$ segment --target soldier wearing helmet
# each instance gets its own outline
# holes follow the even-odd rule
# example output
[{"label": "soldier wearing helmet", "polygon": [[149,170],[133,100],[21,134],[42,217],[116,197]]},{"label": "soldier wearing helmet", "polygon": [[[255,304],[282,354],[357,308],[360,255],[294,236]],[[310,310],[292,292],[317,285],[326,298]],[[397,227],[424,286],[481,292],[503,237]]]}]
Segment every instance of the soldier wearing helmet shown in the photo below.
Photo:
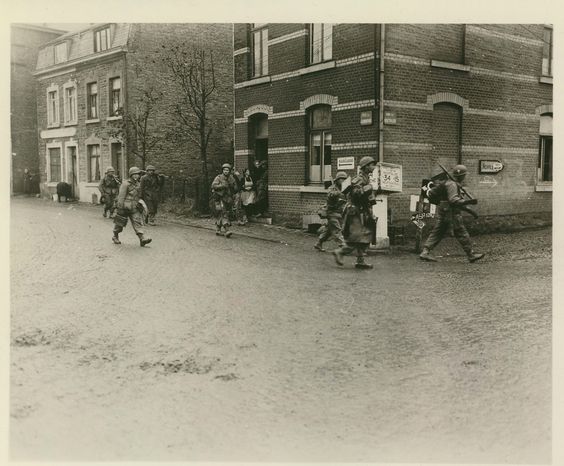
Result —
[{"label": "soldier wearing helmet", "polygon": [[373,269],[372,265],[365,262],[364,257],[373,237],[375,230],[375,223],[372,212],[372,207],[375,202],[375,197],[374,189],[370,182],[370,175],[373,171],[376,165],[375,159],[369,156],[364,156],[359,162],[359,174],[352,179],[351,185],[344,211],[343,230],[345,244],[333,252],[337,265],[343,265],[343,256],[356,251],[357,259],[355,266],[358,269]]},{"label": "soldier wearing helmet", "polygon": [[475,213],[466,207],[468,204],[478,204],[476,199],[465,199],[463,195],[463,183],[467,174],[467,167],[460,164],[453,167],[452,172],[452,176],[444,182],[444,188],[440,191],[442,197],[439,205],[438,205],[436,222],[425,243],[421,254],[420,259],[425,261],[436,262],[437,258],[431,254],[431,250],[438,245],[448,231],[450,226],[452,226],[453,233],[465,252],[470,262],[472,263],[483,258],[484,254],[475,252],[469,235],[462,218],[462,211],[467,210],[477,217]]},{"label": "soldier wearing helmet", "polygon": [[228,239],[233,233],[229,230],[231,225],[229,215],[233,208],[234,202],[234,196],[238,189],[236,180],[231,174],[231,165],[225,162],[222,166],[222,172],[215,177],[211,185],[211,205],[216,217],[216,235],[223,235]]},{"label": "soldier wearing helmet", "polygon": [[344,240],[342,230],[342,215],[346,201],[346,196],[341,190],[343,181],[348,178],[347,173],[340,171],[336,173],[333,183],[328,189],[326,205],[326,212],[327,224],[321,228],[320,234],[314,248],[324,253],[323,242],[327,241],[333,237],[339,246],[344,246]]},{"label": "soldier wearing helmet", "polygon": [[115,175],[114,167],[108,166],[105,172],[105,176],[101,180],[98,186],[101,195],[100,202],[104,205],[103,216],[107,217],[109,212],[109,217],[112,218],[115,210],[115,204],[119,190],[120,183],[119,179]]},{"label": "soldier wearing helmet", "polygon": [[129,170],[129,178],[121,184],[117,201],[117,213],[114,219],[114,224],[112,241],[116,244],[120,244],[119,235],[127,224],[128,219],[130,220],[133,228],[138,237],[142,247],[151,242],[151,238],[146,237],[143,227],[144,225],[143,216],[140,210],[140,203],[141,199],[140,194],[140,184],[141,170],[137,167],[131,167]]},{"label": "soldier wearing helmet", "polygon": [[156,173],[156,168],[152,165],[148,165],[146,168],[146,173],[141,177],[140,182],[141,197],[147,206],[148,214],[148,218],[146,220],[147,225],[155,226],[155,218],[160,200],[160,193],[161,185],[159,177]]}]

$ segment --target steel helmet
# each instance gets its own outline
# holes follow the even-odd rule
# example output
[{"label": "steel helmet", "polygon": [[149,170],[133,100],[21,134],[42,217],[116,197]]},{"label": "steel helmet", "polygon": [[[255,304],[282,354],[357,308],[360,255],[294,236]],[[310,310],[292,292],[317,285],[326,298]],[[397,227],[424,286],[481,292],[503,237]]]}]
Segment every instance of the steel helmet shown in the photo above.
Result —
[{"label": "steel helmet", "polygon": [[141,170],[137,167],[134,166],[129,169],[129,176],[133,176],[132,175],[141,173]]},{"label": "steel helmet", "polygon": [[229,163],[224,163],[222,166],[222,170],[223,168],[227,168],[231,169],[232,168],[230,164]]},{"label": "steel helmet", "polygon": [[359,167],[362,168],[365,166],[370,164],[371,163],[376,163],[375,159],[373,157],[369,156],[365,156],[361,158],[359,162]]},{"label": "steel helmet", "polygon": [[108,166],[106,169],[105,173],[114,172],[115,172],[114,168],[112,166]]},{"label": "steel helmet", "polygon": [[153,170],[153,171],[157,169],[152,165],[148,165],[146,168],[147,171],[152,170]]},{"label": "steel helmet", "polygon": [[338,171],[335,176],[335,180],[341,179],[345,179],[348,178],[348,174],[342,171]]},{"label": "steel helmet", "polygon": [[467,167],[464,165],[460,164],[453,167],[453,176],[458,177],[458,176],[462,176],[467,174]]}]

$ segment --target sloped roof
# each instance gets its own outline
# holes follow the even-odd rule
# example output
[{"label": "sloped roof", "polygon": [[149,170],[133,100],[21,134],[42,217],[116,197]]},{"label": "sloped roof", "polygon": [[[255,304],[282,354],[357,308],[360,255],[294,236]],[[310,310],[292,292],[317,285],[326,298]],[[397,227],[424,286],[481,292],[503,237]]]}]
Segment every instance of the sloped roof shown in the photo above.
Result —
[{"label": "sloped roof", "polygon": [[[124,47],[127,43],[131,25],[126,23],[102,23],[91,26],[86,29],[67,33],[51,41],[39,50],[36,69],[38,71],[55,66],[64,66],[65,63],[72,62],[85,58],[93,57],[99,53],[94,51],[94,36],[96,31],[106,26],[110,26],[111,30],[110,39],[111,42],[106,52]],[[64,62],[55,64],[54,58],[55,56],[54,47],[65,40],[68,44],[68,59]]]}]

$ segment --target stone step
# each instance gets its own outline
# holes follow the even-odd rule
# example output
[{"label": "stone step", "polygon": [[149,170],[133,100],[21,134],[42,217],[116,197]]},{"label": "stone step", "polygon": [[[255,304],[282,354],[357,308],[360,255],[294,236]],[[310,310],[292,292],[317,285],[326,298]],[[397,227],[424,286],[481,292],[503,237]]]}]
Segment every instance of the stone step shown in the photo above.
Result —
[{"label": "stone step", "polygon": [[272,225],[272,218],[270,217],[249,217],[248,219],[250,223],[256,223],[263,224]]}]

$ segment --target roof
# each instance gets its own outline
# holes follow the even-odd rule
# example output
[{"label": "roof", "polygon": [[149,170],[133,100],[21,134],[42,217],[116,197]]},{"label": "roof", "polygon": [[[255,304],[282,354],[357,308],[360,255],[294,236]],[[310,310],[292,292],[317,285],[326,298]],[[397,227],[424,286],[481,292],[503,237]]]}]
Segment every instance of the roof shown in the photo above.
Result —
[{"label": "roof", "polygon": [[20,23],[12,23],[11,26],[17,28],[32,30],[56,34],[63,34],[67,32],[67,31],[44,26],[40,24]]}]

